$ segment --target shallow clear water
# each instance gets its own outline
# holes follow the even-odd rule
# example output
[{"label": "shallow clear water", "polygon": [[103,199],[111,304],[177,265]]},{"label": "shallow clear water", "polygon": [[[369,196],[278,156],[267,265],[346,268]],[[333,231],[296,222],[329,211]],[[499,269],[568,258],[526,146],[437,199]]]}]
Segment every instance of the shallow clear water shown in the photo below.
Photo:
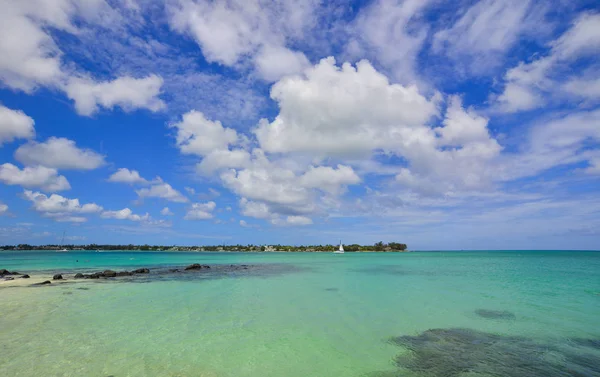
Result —
[{"label": "shallow clear water", "polygon": [[[515,362],[506,355],[521,354],[534,355],[528,376],[540,375],[534,360],[566,365],[580,355],[586,359],[575,366],[582,376],[600,376],[600,356],[596,341],[600,343],[600,252],[459,252],[411,253],[348,253],[341,255],[318,253],[245,253],[0,252],[0,267],[30,274],[142,267],[182,266],[192,263],[265,265],[259,273],[200,279],[152,279],[152,274],[138,282],[88,281],[53,286],[0,288],[0,369],[16,376],[266,376],[497,376],[508,373],[499,364]],[[444,338],[439,343],[390,341],[394,337],[417,336],[431,329],[450,329],[465,328],[504,338],[494,339],[492,348],[485,348],[485,340],[471,339],[453,348],[465,346],[465,353],[479,357],[470,347],[485,353],[486,360],[465,360],[458,374],[452,372],[453,361],[444,360],[441,351],[456,359],[444,346],[455,339]],[[432,353],[446,371],[424,365]],[[499,371],[476,369],[487,363]],[[480,313],[505,313],[495,319]],[[556,376],[576,375],[556,369]]]}]

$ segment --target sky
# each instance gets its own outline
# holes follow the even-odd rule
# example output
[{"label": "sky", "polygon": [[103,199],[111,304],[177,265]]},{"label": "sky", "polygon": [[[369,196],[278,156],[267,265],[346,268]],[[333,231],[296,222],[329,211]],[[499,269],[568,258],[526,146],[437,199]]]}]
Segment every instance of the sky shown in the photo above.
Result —
[{"label": "sky", "polygon": [[0,244],[57,244],[66,233],[65,243],[192,245],[239,244],[314,244],[404,242],[413,250],[478,249],[600,249],[600,6],[597,1],[575,0],[378,0],[364,1],[274,0],[0,0]]}]

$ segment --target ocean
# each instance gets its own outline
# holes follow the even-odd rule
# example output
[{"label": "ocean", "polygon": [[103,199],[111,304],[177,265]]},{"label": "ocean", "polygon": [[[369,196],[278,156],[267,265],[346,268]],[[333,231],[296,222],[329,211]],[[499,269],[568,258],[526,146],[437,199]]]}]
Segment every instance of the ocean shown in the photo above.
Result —
[{"label": "ocean", "polygon": [[[340,376],[395,377],[465,377],[600,376],[600,252],[554,251],[504,251],[376,253],[198,253],[159,252],[18,252],[0,252],[0,269],[15,270],[33,276],[63,273],[68,280],[60,285],[11,287],[0,283],[0,370],[4,376],[91,376],[332,377]],[[150,273],[140,277],[75,281],[69,277],[76,272],[132,269],[150,267]],[[193,263],[210,265],[212,269],[173,273],[157,273]]]}]

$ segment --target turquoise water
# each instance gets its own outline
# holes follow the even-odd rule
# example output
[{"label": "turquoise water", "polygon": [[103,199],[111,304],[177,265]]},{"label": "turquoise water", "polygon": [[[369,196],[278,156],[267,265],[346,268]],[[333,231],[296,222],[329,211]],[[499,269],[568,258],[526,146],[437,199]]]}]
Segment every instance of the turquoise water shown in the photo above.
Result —
[{"label": "turquoise water", "polygon": [[[413,253],[348,253],[341,255],[318,253],[247,253],[0,252],[0,268],[35,274],[143,267],[183,266],[189,263],[264,266],[260,273],[185,279],[153,279],[152,274],[140,281],[87,281],[43,287],[0,287],[0,369],[16,376],[267,376],[459,376],[517,376],[520,368],[502,369],[516,357],[526,357],[527,376],[600,376],[600,252],[447,252]],[[464,342],[453,331],[458,328],[469,329],[477,336],[494,336],[493,342],[470,338]],[[444,329],[453,336],[431,344],[427,335],[430,329]],[[476,314],[479,309],[506,315],[494,319]],[[557,367],[549,372],[537,368],[538,362]],[[418,337],[395,341],[394,337]]]}]

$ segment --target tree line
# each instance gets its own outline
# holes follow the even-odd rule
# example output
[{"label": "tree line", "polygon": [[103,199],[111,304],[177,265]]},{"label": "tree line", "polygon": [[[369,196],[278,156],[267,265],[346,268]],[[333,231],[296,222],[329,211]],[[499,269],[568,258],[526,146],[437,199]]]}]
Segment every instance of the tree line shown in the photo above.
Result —
[{"label": "tree line", "polygon": [[[106,251],[205,251],[209,252],[216,251],[278,251],[301,252],[323,252],[334,251],[338,249],[340,245],[283,245],[279,244],[269,245],[255,245],[251,244],[245,245],[211,245],[207,246],[203,245],[196,246],[158,245],[136,245],[132,244],[122,245],[103,245],[99,244],[77,245],[39,245],[20,244],[16,245],[8,245],[0,246],[0,250],[58,250],[62,249],[73,250],[86,250],[93,251],[97,250]],[[349,252],[370,251],[404,251],[408,248],[406,244],[394,242],[385,243],[381,241],[371,245],[364,245],[354,244],[344,245],[344,249]]]}]

